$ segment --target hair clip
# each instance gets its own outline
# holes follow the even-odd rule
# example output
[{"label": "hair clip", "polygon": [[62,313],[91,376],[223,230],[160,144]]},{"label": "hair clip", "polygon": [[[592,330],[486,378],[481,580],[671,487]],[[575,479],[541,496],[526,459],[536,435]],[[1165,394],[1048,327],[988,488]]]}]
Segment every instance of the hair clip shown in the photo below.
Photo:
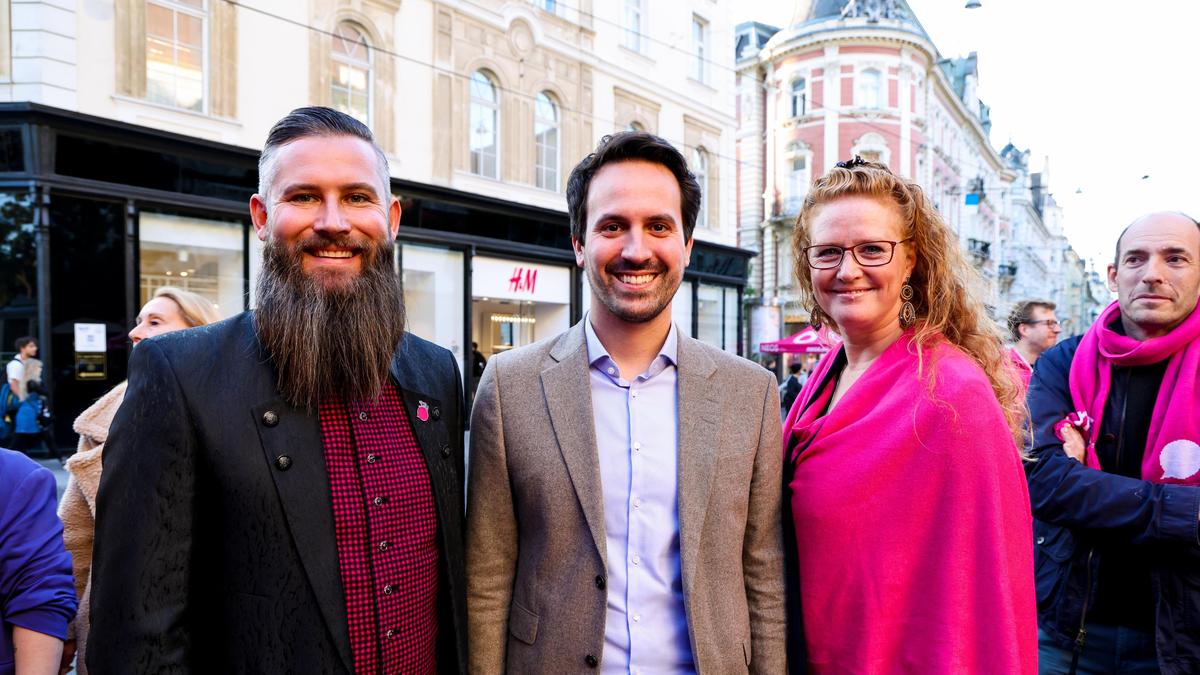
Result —
[{"label": "hair clip", "polygon": [[859,156],[856,154],[852,160],[842,161],[837,162],[835,166],[838,168],[851,169],[857,166],[866,166],[869,164]]}]

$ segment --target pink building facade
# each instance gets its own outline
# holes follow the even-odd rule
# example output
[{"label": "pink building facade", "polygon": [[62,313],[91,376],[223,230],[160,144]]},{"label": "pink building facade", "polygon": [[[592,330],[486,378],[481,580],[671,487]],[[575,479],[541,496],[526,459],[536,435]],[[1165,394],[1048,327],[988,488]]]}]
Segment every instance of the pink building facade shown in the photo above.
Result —
[{"label": "pink building facade", "polygon": [[1000,248],[1003,232],[1010,231],[1011,193],[1018,174],[989,143],[989,110],[977,97],[978,72],[975,54],[962,59],[944,59],[904,0],[799,2],[792,26],[782,29],[751,22],[737,26],[738,158],[737,202],[740,246],[758,252],[750,274],[749,353],[757,352],[757,343],[799,330],[809,318],[796,295],[790,244],[794,221],[811,182],[839,161],[857,156],[887,164],[894,172],[920,182],[983,273],[992,306],[1002,305]]}]

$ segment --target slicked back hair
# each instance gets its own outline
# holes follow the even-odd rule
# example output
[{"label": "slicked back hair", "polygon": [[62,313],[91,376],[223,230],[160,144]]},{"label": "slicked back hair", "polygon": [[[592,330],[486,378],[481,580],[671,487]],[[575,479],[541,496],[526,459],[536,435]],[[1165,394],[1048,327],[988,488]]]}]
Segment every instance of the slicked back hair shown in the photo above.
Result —
[{"label": "slicked back hair", "polygon": [[685,242],[691,239],[700,207],[701,191],[695,176],[688,168],[685,158],[673,145],[658,136],[642,131],[625,131],[604,136],[594,151],[586,157],[573,169],[567,184],[566,192],[572,237],[581,244],[585,241],[587,226],[587,203],[590,184],[595,175],[606,165],[626,161],[645,161],[663,166],[674,175],[679,186],[681,197],[680,211]]},{"label": "slicked back hair", "polygon": [[276,155],[279,148],[301,138],[326,136],[349,136],[369,143],[377,156],[379,178],[385,195],[390,193],[390,172],[385,154],[376,142],[370,129],[360,121],[349,115],[327,107],[312,106],[295,109],[277,122],[270,130],[258,163],[259,182],[258,193],[270,205],[269,192],[277,172]]}]

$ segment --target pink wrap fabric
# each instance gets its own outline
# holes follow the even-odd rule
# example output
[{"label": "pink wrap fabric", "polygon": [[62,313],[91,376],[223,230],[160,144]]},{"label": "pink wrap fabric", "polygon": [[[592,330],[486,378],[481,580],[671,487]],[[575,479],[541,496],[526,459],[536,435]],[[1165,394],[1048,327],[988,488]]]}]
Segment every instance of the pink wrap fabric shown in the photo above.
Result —
[{"label": "pink wrap fabric", "polygon": [[1009,359],[1023,386],[1024,390],[1027,390],[1033,374],[1032,366],[1028,362],[1015,347],[1008,349]]},{"label": "pink wrap fabric", "polygon": [[[784,446],[799,453],[791,490],[799,567],[799,585],[810,672],[816,673],[993,673],[1036,674],[1037,645],[1031,512],[1027,487],[1018,451],[984,372],[962,352],[945,342],[924,349],[924,377],[918,376],[918,361],[910,330],[884,351],[828,414],[823,414],[834,385],[818,390],[834,358],[827,355],[807,384],[785,422]],[[937,380],[931,393],[927,378],[932,371]]]},{"label": "pink wrap fabric", "polygon": [[1102,313],[1081,340],[1071,365],[1069,387],[1073,404],[1079,412],[1086,412],[1092,419],[1085,459],[1087,466],[1099,469],[1100,465],[1095,449],[1095,442],[1102,427],[1104,410],[1111,386],[1112,366],[1142,366],[1169,359],[1152,415],[1142,465],[1142,479],[1158,483],[1200,485],[1200,374],[1200,312],[1194,311],[1175,329],[1163,336],[1140,341],[1114,331],[1110,326],[1121,317],[1119,303],[1114,301]]}]

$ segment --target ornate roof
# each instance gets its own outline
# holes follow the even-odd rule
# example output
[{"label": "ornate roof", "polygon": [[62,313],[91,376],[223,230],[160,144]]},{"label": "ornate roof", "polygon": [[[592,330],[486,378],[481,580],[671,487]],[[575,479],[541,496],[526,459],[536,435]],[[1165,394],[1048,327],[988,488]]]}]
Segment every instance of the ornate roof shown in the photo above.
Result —
[{"label": "ornate roof", "polygon": [[792,25],[778,33],[773,42],[778,44],[803,35],[845,28],[886,28],[906,30],[918,35],[932,45],[932,41],[905,0],[799,0]]}]

